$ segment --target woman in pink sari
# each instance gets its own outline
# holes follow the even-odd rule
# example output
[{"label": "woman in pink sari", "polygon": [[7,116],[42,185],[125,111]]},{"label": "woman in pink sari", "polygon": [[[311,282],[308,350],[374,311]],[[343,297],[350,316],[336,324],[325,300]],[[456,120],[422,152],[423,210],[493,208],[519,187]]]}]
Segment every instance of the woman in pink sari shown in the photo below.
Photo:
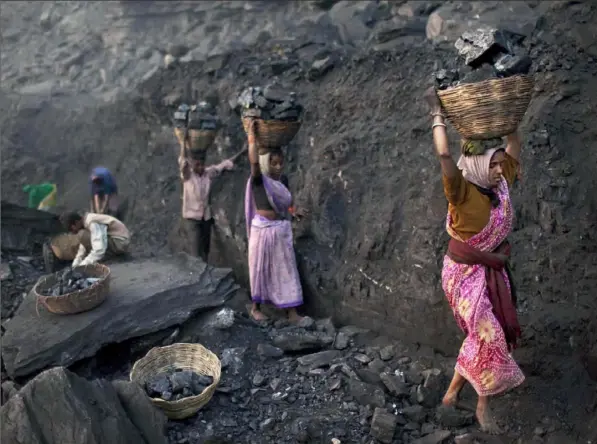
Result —
[{"label": "woman in pink sari", "polygon": [[521,385],[525,378],[511,354],[521,333],[516,314],[514,290],[508,269],[507,260],[510,254],[510,247],[507,238],[512,229],[514,215],[508,190],[518,175],[521,146],[518,134],[508,135],[506,149],[500,146],[500,141],[462,141],[462,156],[456,164],[450,153],[442,108],[434,88],[430,88],[425,95],[433,117],[432,128],[435,148],[442,168],[444,191],[449,204],[446,228],[451,238],[442,271],[442,285],[458,325],[466,335],[458,356],[454,376],[443,400],[443,405],[456,405],[460,391],[468,380],[479,396],[476,408],[476,415],[482,429],[490,433],[500,432],[488,406],[489,398]]},{"label": "woman in pink sari", "polygon": [[303,303],[302,287],[300,283],[294,251],[291,218],[301,216],[301,212],[293,209],[293,199],[288,187],[287,177],[282,174],[283,156],[281,149],[274,150],[262,155],[258,154],[253,120],[248,130],[249,157],[251,169],[251,176],[247,182],[245,198],[245,212],[249,245],[249,271],[252,302],[251,317],[258,321],[267,320],[266,316],[260,311],[260,304],[267,303],[273,304],[277,308],[287,310],[289,321],[297,323],[301,318],[295,309]]}]

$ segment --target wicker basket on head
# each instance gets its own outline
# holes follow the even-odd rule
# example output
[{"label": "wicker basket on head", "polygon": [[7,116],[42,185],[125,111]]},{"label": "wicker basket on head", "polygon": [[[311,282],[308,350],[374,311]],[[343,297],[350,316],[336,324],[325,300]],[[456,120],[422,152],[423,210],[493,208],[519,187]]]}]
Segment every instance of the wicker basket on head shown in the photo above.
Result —
[{"label": "wicker basket on head", "polygon": [[216,137],[216,130],[199,130],[189,129],[189,149],[193,151],[202,151],[206,150],[211,147]]},{"label": "wicker basket on head", "polygon": [[200,344],[178,343],[168,346],[153,348],[142,358],[135,363],[130,374],[130,380],[144,387],[150,379],[160,373],[173,369],[189,370],[200,374],[213,376],[213,383],[204,390],[200,395],[188,397],[175,401],[168,401],[158,398],[151,398],[152,402],[163,410],[167,417],[171,419],[183,419],[192,416],[210,401],[220,380],[221,374],[221,363],[217,356]]},{"label": "wicker basket on head", "polygon": [[58,276],[54,274],[41,277],[33,288],[33,293],[37,299],[37,303],[42,305],[51,313],[64,315],[69,314],[75,314],[91,310],[102,304],[105,300],[109,292],[110,274],[110,268],[101,264],[91,264],[83,266],[77,267],[74,269],[80,271],[89,277],[99,278],[100,280],[92,285],[88,288],[58,296],[45,296],[43,292],[55,284],[58,280]]},{"label": "wicker basket on head", "polygon": [[[192,151],[204,151],[211,147],[216,137],[216,130],[200,130],[188,129],[188,139],[187,146]],[[175,135],[181,147],[184,146],[185,128],[177,128],[174,128]]]},{"label": "wicker basket on head", "polygon": [[[268,120],[256,119],[256,140],[260,146],[267,149],[272,148],[279,148],[289,144],[292,139],[294,138],[301,126],[301,121],[290,121]],[[252,118],[248,117],[242,119],[245,132],[247,132]]]},{"label": "wicker basket on head", "polygon": [[448,118],[463,138],[473,140],[484,140],[502,137],[515,132],[523,118],[531,99],[534,84],[532,76],[521,75],[500,79],[492,79],[477,83],[462,85],[437,92]]}]

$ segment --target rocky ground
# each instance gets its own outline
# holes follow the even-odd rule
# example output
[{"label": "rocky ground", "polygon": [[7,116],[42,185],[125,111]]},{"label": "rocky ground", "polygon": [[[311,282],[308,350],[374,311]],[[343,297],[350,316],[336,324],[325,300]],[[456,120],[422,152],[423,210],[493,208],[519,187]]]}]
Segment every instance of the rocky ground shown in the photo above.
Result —
[{"label": "rocky ground", "polygon": [[[439,286],[439,271],[446,238],[443,228],[446,208],[435,160],[431,154],[427,112],[418,97],[430,81],[430,72],[454,59],[453,41],[464,30],[479,24],[506,25],[528,35],[525,43],[534,59],[535,95],[521,129],[525,138],[522,183],[513,191],[518,220],[512,237],[515,275],[522,307],[523,343],[517,355],[528,378],[525,386],[497,402],[499,418],[510,425],[511,442],[586,442],[590,437],[586,420],[595,416],[595,385],[588,377],[597,378],[597,345],[594,289],[596,284],[595,195],[595,126],[597,39],[594,30],[597,7],[583,1],[449,2],[382,1],[273,3],[257,2],[7,2],[0,5],[2,31],[0,113],[3,201],[24,202],[22,184],[50,180],[58,182],[60,208],[86,207],[86,172],[98,163],[111,167],[130,202],[128,224],[133,231],[135,255],[155,255],[177,244],[180,186],[177,178],[174,140],[168,117],[176,104],[195,95],[215,98],[224,127],[210,162],[232,154],[244,143],[240,121],[229,105],[229,99],[249,84],[277,81],[295,90],[307,108],[302,129],[286,154],[291,186],[299,203],[311,209],[311,216],[295,227],[296,247],[310,313],[333,316],[339,325],[359,324],[452,357],[461,340]],[[243,164],[215,184],[213,200],[216,218],[212,260],[222,266],[233,266],[239,282],[246,284],[246,242],[241,195],[249,168]],[[296,356],[285,363],[270,359],[262,363],[255,351],[260,339],[251,345],[243,357],[250,371],[258,366],[270,380],[292,367],[286,386],[330,378],[296,374]],[[254,411],[244,434],[274,433],[284,422],[264,405],[258,416]],[[336,395],[349,404],[349,384],[335,391],[312,391],[335,410],[344,404],[325,400]],[[230,411],[216,408],[221,400],[236,396],[219,393],[205,413],[207,422]],[[13,262],[13,274],[34,272],[15,258],[32,254],[20,253],[2,257]],[[250,395],[253,373],[241,376],[247,387],[236,391],[240,406]],[[206,338],[218,352],[237,345]],[[265,339],[267,331],[235,324],[231,332],[245,328]],[[422,431],[423,426],[409,431],[399,425],[396,439]],[[273,395],[267,382],[254,399]],[[12,281],[17,295],[27,284],[20,278]],[[449,373],[450,360],[432,365]],[[341,354],[356,353],[357,344]],[[392,363],[391,372],[406,366]],[[349,357],[348,366],[362,366]],[[232,417],[240,425],[246,416]]]},{"label": "rocky ground", "polygon": [[[110,381],[127,381],[133,363],[154,346],[182,342],[199,342],[220,356],[223,367],[222,379],[212,401],[198,415],[183,421],[169,421],[165,430],[168,444],[201,443],[329,443],[334,438],[346,443],[416,443],[421,444],[460,443],[586,443],[590,436],[581,419],[597,406],[591,404],[594,395],[586,392],[587,376],[582,368],[572,363],[550,363],[548,370],[522,350],[517,355],[528,378],[522,387],[495,402],[496,414],[507,433],[497,438],[479,432],[471,411],[442,408],[440,401],[452,374],[454,360],[439,353],[432,348],[391,338],[354,326],[335,327],[330,319],[313,320],[307,317],[299,328],[291,326],[281,319],[265,325],[256,325],[243,310],[247,295],[242,291],[229,308],[223,308],[201,315],[182,324],[138,338],[106,346],[92,357],[74,363],[70,370],[87,379],[104,378]],[[3,403],[21,387],[7,379],[3,371]],[[549,381],[562,378],[580,385],[559,393]],[[474,406],[475,397],[470,388],[464,391],[463,405]],[[32,280],[37,276],[26,268],[16,272]],[[27,261],[35,263],[42,258],[35,257]],[[20,385],[31,378],[19,378]],[[548,371],[553,378],[544,377]]]}]

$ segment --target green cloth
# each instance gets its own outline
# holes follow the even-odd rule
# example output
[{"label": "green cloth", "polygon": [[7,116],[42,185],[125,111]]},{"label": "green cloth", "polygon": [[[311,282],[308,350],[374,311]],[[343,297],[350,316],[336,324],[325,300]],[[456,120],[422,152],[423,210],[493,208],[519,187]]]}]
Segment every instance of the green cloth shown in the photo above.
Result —
[{"label": "green cloth", "polygon": [[28,207],[37,209],[40,203],[50,194],[54,191],[56,187],[55,184],[49,183],[42,183],[35,185],[26,185],[23,187],[23,191],[28,194]]}]

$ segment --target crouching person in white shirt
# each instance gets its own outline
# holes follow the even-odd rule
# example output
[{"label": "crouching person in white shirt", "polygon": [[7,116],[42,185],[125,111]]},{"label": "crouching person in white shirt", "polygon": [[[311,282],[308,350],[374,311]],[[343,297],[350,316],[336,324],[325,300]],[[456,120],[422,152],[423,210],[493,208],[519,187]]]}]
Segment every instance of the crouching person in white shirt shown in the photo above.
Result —
[{"label": "crouching person in white shirt", "polygon": [[[77,213],[66,213],[61,216],[60,220],[64,227],[71,233],[78,233],[82,230],[88,230],[90,237],[90,243],[82,241],[79,245],[77,254],[72,264],[73,267],[87,265],[99,262],[108,254],[119,255],[125,254],[128,250],[130,242],[130,234],[128,229],[121,221],[110,215],[93,213],[87,213],[83,216]],[[84,235],[79,237],[83,239]]]}]

